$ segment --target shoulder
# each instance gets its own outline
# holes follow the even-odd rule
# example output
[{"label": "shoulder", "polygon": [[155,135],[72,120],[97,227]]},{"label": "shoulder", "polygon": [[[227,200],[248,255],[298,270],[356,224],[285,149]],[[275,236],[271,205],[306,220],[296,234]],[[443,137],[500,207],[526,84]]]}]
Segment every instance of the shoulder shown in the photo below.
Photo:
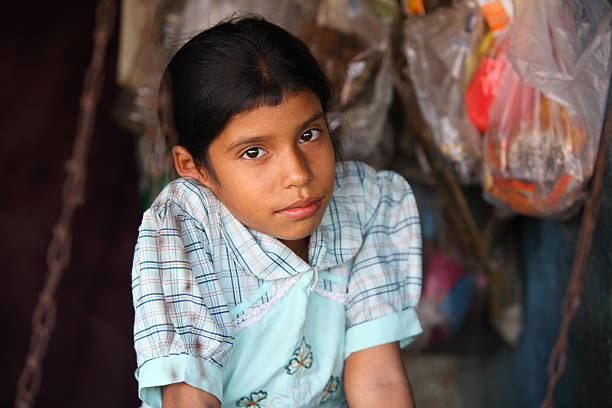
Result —
[{"label": "shoulder", "polygon": [[171,182],[161,191],[152,204],[144,213],[139,231],[151,233],[172,230],[177,232],[195,229],[208,236],[211,232],[216,236],[219,223],[220,203],[213,192],[194,179],[188,178],[180,178]]},{"label": "shoulder", "polygon": [[178,215],[202,221],[209,219],[211,214],[216,212],[220,203],[212,191],[193,178],[179,178],[169,183],[160,193],[147,211],[158,218],[164,218],[170,215]]},{"label": "shoulder", "polygon": [[407,204],[413,207],[414,201],[412,189],[404,177],[394,171],[386,170],[379,171],[364,163],[347,161],[336,164],[336,189],[335,194],[340,199],[348,200],[356,204],[357,210],[365,215],[364,220],[366,225],[382,203],[389,206]]},{"label": "shoulder", "polygon": [[404,177],[394,171],[386,170],[377,170],[365,163],[352,161],[345,161],[336,164],[336,188],[341,191],[352,191],[356,193],[360,192],[364,194],[372,191],[372,189],[379,189],[381,193],[387,193],[386,189],[393,186],[410,190],[410,187]]},{"label": "shoulder", "polygon": [[336,163],[336,187],[343,191],[352,188],[359,188],[365,181],[366,183],[376,177],[376,170],[370,166],[362,162],[348,161],[345,161]]}]

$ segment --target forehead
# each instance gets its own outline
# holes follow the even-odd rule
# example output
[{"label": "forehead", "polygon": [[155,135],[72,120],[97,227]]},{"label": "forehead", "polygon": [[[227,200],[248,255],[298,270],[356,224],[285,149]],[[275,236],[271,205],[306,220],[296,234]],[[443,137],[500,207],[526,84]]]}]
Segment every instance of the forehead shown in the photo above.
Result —
[{"label": "forehead", "polygon": [[236,115],[229,121],[222,132],[218,135],[219,142],[226,143],[232,143],[236,138],[269,135],[273,135],[286,132],[295,132],[311,118],[318,114],[324,115],[320,100],[316,94],[309,92],[300,92],[287,95],[280,104],[273,106],[264,105]]}]

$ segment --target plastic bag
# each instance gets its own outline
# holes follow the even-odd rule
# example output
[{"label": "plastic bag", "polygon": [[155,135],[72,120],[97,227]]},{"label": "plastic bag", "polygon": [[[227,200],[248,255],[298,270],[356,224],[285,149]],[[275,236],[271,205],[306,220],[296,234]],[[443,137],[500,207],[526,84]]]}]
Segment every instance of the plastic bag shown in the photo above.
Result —
[{"label": "plastic bag", "polygon": [[299,0],[277,0],[273,1],[259,0],[187,0],[181,18],[182,34],[189,38],[203,30],[233,15],[243,13],[255,13],[297,35],[305,20],[311,20],[315,15],[306,13],[307,9],[301,6]]},{"label": "plastic bag", "polygon": [[[592,173],[595,155],[599,140],[610,74],[610,12],[601,14],[589,22],[583,18],[594,18],[591,6],[576,2],[545,0],[547,13],[527,1],[521,5],[531,7],[529,15],[524,8],[517,8],[517,19],[510,60],[501,77],[502,86],[490,113],[490,121],[485,137],[485,178],[484,182],[485,196],[490,200],[518,213],[546,217],[562,217],[572,214],[584,198],[584,188]],[[535,16],[548,16],[540,21],[547,29],[549,41],[544,41],[543,32],[536,24]],[[515,63],[529,84],[523,82],[513,67]],[[560,10],[548,10],[559,5]]]},{"label": "plastic bag", "polygon": [[388,109],[392,99],[392,73],[390,39],[390,28],[377,16],[369,1],[347,0],[322,0],[316,10],[316,22],[303,27],[301,37],[307,43],[333,85],[335,97],[333,109],[339,111],[342,117],[348,124],[342,144],[345,158],[363,160],[377,166],[383,166],[392,154],[393,146],[392,134],[386,127]]},{"label": "plastic bag", "polygon": [[576,157],[580,156],[587,143],[585,130],[581,123],[574,120],[567,109],[558,103],[548,98],[540,91],[521,82],[515,71],[508,65],[502,75],[502,87],[491,112],[491,120],[485,136],[485,178],[484,182],[485,196],[494,203],[501,203],[509,209],[519,213],[537,216],[556,216],[569,209],[582,198],[584,185],[586,181],[585,175],[575,169]]},{"label": "plastic bag", "polygon": [[465,184],[480,180],[481,148],[481,136],[467,117],[464,101],[464,90],[473,72],[477,57],[476,49],[483,35],[483,23],[481,15],[475,13],[476,9],[465,1],[451,8],[440,8],[431,14],[420,17],[412,17],[407,20],[404,27],[405,38],[404,49],[408,62],[407,66],[408,74],[414,86],[419,106],[428,125],[432,129],[433,138],[460,181]]},{"label": "plastic bag", "polygon": [[604,1],[554,0],[541,0],[537,1],[523,1],[517,9],[516,26],[508,53],[508,58],[514,67],[520,79],[526,84],[537,88],[549,98],[565,107],[575,123],[584,128],[586,143],[577,151],[565,150],[569,175],[578,180],[589,178],[592,172],[602,126],[612,65],[610,61],[612,42],[612,7]]}]

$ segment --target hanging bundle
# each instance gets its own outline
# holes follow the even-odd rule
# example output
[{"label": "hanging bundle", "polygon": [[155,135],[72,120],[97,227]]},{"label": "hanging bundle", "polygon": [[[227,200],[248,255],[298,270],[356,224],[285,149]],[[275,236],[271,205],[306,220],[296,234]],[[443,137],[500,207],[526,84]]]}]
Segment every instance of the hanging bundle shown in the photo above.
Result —
[{"label": "hanging bundle", "polygon": [[508,61],[500,77],[500,88],[492,105],[485,135],[484,170],[485,197],[492,202],[513,211],[524,214],[544,217],[569,215],[582,201],[586,184],[591,176],[603,118],[606,94],[609,84],[612,31],[610,25],[612,18],[611,7],[603,2],[584,3],[573,0],[542,0],[537,2],[522,2],[519,6],[508,53]]},{"label": "hanging bundle", "polygon": [[478,59],[477,48],[483,36],[484,26],[482,19],[475,6],[461,1],[451,8],[444,7],[424,16],[414,16],[406,20],[404,27],[404,51],[407,61],[407,72],[414,87],[418,103],[424,118],[432,132],[433,139],[460,182],[467,184],[479,181],[481,160],[481,136],[468,118],[464,101],[465,88],[474,71],[474,67]]}]

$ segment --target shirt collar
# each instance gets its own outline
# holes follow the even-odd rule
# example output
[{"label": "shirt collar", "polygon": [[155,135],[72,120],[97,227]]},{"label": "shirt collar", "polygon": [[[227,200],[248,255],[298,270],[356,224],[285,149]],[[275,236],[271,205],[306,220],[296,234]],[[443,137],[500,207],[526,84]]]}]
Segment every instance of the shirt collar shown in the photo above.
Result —
[{"label": "shirt collar", "polygon": [[225,206],[221,205],[221,230],[224,237],[237,262],[252,275],[262,280],[272,280],[288,278],[308,271],[312,268],[277,239],[269,235],[254,230],[245,226],[231,214]]},{"label": "shirt collar", "polygon": [[312,269],[326,269],[352,260],[362,243],[362,232],[358,225],[358,216],[337,179],[333,195],[324,213],[321,223],[311,236],[309,247],[309,265],[300,258],[276,238],[244,226],[221,202],[221,230],[228,245],[238,263],[247,271],[259,279],[268,280],[285,279],[308,271]]}]

